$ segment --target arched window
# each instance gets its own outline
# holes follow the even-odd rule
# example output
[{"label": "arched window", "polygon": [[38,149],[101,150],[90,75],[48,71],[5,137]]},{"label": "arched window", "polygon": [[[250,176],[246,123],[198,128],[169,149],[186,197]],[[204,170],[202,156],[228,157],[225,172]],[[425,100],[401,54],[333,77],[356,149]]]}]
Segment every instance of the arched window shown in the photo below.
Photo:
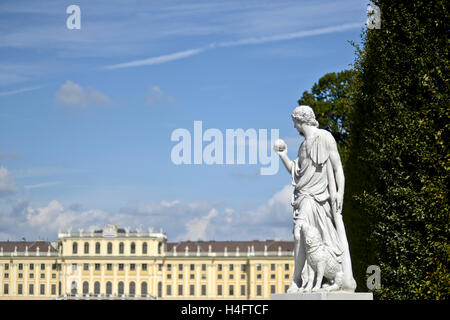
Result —
[{"label": "arched window", "polygon": [[86,281],[84,281],[83,284],[83,290],[82,288],[83,294],[88,294],[89,292],[89,283]]},{"label": "arched window", "polygon": [[142,246],[142,252],[143,254],[147,254],[148,248],[148,246],[146,242],[144,242]]},{"label": "arched window", "polygon": [[119,244],[119,253],[122,254],[124,253],[124,244],[125,243],[121,242]]},{"label": "arched window", "polygon": [[72,248],[72,252],[73,254],[77,254],[78,250],[78,246],[77,242],[73,242]]},{"label": "arched window", "polygon": [[121,280],[118,284],[118,293],[119,295],[123,295],[124,293],[124,284]]},{"label": "arched window", "polygon": [[130,250],[131,254],[135,254],[136,252],[136,246],[134,242],[132,242],[130,248]]},{"label": "arched window", "polygon": [[112,243],[110,242],[108,242],[107,247],[107,252],[108,254],[112,254]]},{"label": "arched window", "polygon": [[112,293],[112,284],[109,280],[106,284],[106,293],[107,295],[111,295]]},{"label": "arched window", "polygon": [[131,281],[129,284],[129,294],[131,295],[135,295],[136,291],[135,282]]},{"label": "arched window", "polygon": [[94,284],[94,294],[98,295],[99,293],[100,295],[100,282],[98,281],[97,280]]},{"label": "arched window", "polygon": [[77,283],[76,281],[72,281],[71,286],[71,293],[72,295],[76,295],[77,293]]},{"label": "arched window", "polygon": [[90,243],[86,242],[84,244],[84,253],[87,254],[89,253],[89,244]]},{"label": "arched window", "polygon": [[148,294],[148,291],[147,282],[143,281],[141,284],[141,295],[144,296]]},{"label": "arched window", "polygon": [[160,241],[158,244],[158,254],[161,254],[162,248],[162,244]]},{"label": "arched window", "polygon": [[100,248],[100,242],[96,242],[95,247],[95,252],[96,254],[100,254],[100,250],[101,246]]}]

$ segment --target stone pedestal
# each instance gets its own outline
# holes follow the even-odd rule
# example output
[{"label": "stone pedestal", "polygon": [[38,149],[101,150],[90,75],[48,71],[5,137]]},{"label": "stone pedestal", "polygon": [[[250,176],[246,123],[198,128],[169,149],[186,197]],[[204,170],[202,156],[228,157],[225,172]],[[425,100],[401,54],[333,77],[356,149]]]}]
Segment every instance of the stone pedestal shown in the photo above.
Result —
[{"label": "stone pedestal", "polygon": [[373,300],[373,293],[349,292],[341,292],[328,292],[306,293],[297,293],[275,294],[271,294],[271,300]]}]

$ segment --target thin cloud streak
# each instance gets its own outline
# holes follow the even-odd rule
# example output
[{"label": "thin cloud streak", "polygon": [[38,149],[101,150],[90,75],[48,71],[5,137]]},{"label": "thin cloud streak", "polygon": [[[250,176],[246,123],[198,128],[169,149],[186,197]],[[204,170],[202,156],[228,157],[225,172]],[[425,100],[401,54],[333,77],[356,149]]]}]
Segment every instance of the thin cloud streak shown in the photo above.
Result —
[{"label": "thin cloud streak", "polygon": [[207,46],[200,48],[185,50],[170,54],[153,57],[146,59],[117,64],[104,67],[104,69],[114,70],[115,69],[161,64],[197,55],[207,50],[226,47],[234,47],[248,45],[253,45],[266,43],[296,39],[311,36],[326,34],[345,31],[362,27],[361,22],[354,22],[341,25],[296,32],[263,37],[248,38],[239,40],[214,43],[212,43]]},{"label": "thin cloud streak", "polygon": [[105,67],[107,69],[117,69],[121,68],[134,67],[148,65],[153,65],[160,64],[168,62],[185,58],[191,56],[196,55],[204,51],[206,48],[199,48],[197,49],[192,49],[178,52],[171,54],[154,57],[147,59],[131,61],[132,62],[118,64]]},{"label": "thin cloud streak", "polygon": [[15,90],[9,91],[0,92],[0,96],[6,96],[18,94],[25,92],[37,90],[42,88],[44,86],[35,86],[31,87],[28,87]]},{"label": "thin cloud streak", "polygon": [[42,183],[31,185],[26,185],[25,184],[24,189],[33,189],[47,187],[57,185],[63,183],[59,181],[55,181],[53,182],[48,182]]}]

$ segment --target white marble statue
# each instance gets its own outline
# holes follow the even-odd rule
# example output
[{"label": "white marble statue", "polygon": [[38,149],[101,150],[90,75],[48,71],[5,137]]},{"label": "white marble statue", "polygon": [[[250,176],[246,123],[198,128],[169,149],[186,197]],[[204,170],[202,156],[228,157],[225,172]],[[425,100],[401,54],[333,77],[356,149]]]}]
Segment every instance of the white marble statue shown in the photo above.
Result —
[{"label": "white marble statue", "polygon": [[[305,138],[299,149],[297,158],[293,161],[288,158],[286,144],[281,140],[276,141],[274,147],[287,170],[291,175],[294,188],[292,198],[295,247],[294,245],[295,264],[292,282],[287,292],[291,293],[327,290],[341,290],[354,292],[356,283],[353,277],[350,254],[346,235],[341,213],[342,213],[345,180],[342,166],[335,139],[328,131],[318,128],[318,123],[311,107],[302,105],[296,108],[291,116],[295,127]],[[306,244],[305,238],[313,237],[307,241],[315,240],[315,247],[320,248],[322,255],[313,254],[311,244]],[[330,283],[322,286],[322,277],[328,278]],[[314,237],[314,230],[317,230],[320,237]],[[326,258],[326,264],[317,260]]]}]

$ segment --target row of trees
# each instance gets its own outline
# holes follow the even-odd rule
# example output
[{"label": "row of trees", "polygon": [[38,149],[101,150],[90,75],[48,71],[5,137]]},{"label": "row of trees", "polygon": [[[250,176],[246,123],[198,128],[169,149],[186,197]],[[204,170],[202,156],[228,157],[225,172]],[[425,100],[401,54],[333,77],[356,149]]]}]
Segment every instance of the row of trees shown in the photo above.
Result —
[{"label": "row of trees", "polygon": [[343,213],[349,240],[355,274],[359,291],[366,291],[367,265],[378,265],[381,269],[382,289],[375,291],[376,298],[387,299],[448,299],[450,295],[450,247],[449,241],[450,223],[448,194],[449,178],[449,152],[447,143],[449,134],[449,46],[448,42],[449,18],[447,1],[434,0],[415,1],[401,0],[381,0],[372,2],[381,9],[381,29],[366,30],[363,34],[361,47],[355,46],[356,56],[354,69],[325,75],[308,91],[304,92],[298,103],[310,105],[315,111],[321,127],[330,131],[338,142],[346,176],[346,189]]}]

